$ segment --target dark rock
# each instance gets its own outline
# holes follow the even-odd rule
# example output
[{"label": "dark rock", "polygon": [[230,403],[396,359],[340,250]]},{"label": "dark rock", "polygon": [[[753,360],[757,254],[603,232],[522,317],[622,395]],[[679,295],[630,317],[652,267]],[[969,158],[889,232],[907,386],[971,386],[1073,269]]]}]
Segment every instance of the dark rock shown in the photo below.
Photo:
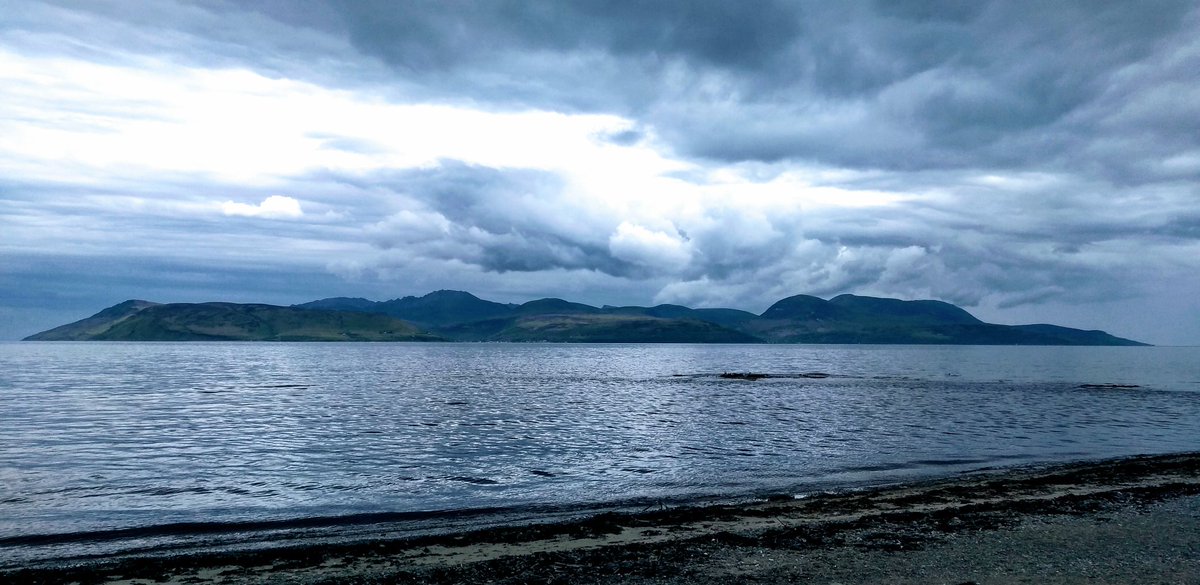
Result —
[{"label": "dark rock", "polygon": [[751,381],[769,377],[771,375],[760,373],[752,373],[748,372],[744,373],[729,372],[725,372],[719,375],[721,378],[730,379],[751,380]]}]

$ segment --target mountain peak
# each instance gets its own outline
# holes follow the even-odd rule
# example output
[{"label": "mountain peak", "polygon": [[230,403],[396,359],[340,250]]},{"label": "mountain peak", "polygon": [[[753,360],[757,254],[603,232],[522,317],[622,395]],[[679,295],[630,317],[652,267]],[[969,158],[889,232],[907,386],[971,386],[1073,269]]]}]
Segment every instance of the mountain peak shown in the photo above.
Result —
[{"label": "mountain peak", "polygon": [[784,319],[814,321],[833,319],[839,316],[839,309],[824,299],[809,295],[800,294],[785,298],[775,303],[760,315],[762,319]]},{"label": "mountain peak", "polygon": [[934,323],[981,324],[982,322],[965,310],[955,305],[941,301],[931,300],[906,300],[845,294],[832,298],[829,303],[852,311],[867,313],[877,316],[885,316],[893,318]]},{"label": "mountain peak", "polygon": [[521,313],[593,313],[601,311],[593,306],[572,302],[557,298],[543,298],[524,303],[517,308]]},{"label": "mountain peak", "polygon": [[452,299],[469,300],[473,300],[477,301],[482,299],[468,292],[448,289],[440,289],[429,293],[419,298],[431,300],[447,300]]},{"label": "mountain peak", "polygon": [[114,316],[141,310],[148,307],[158,305],[159,303],[136,299],[130,299],[107,308],[94,315],[94,317],[105,317]]}]

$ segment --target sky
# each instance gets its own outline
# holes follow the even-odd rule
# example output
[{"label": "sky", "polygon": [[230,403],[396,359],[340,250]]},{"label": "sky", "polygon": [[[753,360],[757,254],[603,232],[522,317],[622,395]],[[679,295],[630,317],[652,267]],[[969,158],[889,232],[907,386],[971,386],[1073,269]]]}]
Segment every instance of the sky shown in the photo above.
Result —
[{"label": "sky", "polygon": [[86,316],[124,300],[295,303],[335,296],[387,299],[451,288],[506,303],[553,296],[591,304],[721,306],[760,312],[784,296],[853,294],[950,301],[993,323],[1045,322],[1111,333],[1157,344],[1200,345],[1200,5],[1193,0],[806,1],[322,0],[9,2],[0,14],[0,339],[14,339]]}]

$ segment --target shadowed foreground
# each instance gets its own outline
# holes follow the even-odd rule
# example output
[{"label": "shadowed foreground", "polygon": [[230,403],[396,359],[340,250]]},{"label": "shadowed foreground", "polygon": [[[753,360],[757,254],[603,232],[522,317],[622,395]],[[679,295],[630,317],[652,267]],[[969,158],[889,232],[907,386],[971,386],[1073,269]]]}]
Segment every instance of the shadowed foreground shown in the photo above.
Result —
[{"label": "shadowed foreground", "polygon": [[732,583],[1189,583],[1200,583],[1200,454],[1132,458],[1045,468],[1011,470],[908,485],[795,499],[782,497],[745,505],[669,509],[636,514],[604,514],[573,523],[500,528],[468,533],[346,545],[99,562],[90,565],[0,573],[3,582],[154,583]]}]

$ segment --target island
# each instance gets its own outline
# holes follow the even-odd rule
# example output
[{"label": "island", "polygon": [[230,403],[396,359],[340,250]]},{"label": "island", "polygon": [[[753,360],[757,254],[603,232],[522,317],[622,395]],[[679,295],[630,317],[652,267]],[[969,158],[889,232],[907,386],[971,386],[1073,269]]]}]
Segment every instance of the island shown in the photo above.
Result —
[{"label": "island", "polygon": [[1009,325],[985,323],[954,304],[933,300],[905,300],[844,294],[828,300],[808,295],[795,295],[776,302],[761,314],[729,308],[697,308],[668,304],[652,306],[594,306],[549,297],[520,304],[491,302],[464,291],[439,290],[420,297],[410,296],[380,302],[359,298],[334,297],[291,306],[213,302],[163,304],[131,299],[103,310],[91,317],[26,337],[27,341],[476,341],[504,342],[908,344],[1138,346],[1146,344],[1095,330],[1083,330],[1047,324]]}]

